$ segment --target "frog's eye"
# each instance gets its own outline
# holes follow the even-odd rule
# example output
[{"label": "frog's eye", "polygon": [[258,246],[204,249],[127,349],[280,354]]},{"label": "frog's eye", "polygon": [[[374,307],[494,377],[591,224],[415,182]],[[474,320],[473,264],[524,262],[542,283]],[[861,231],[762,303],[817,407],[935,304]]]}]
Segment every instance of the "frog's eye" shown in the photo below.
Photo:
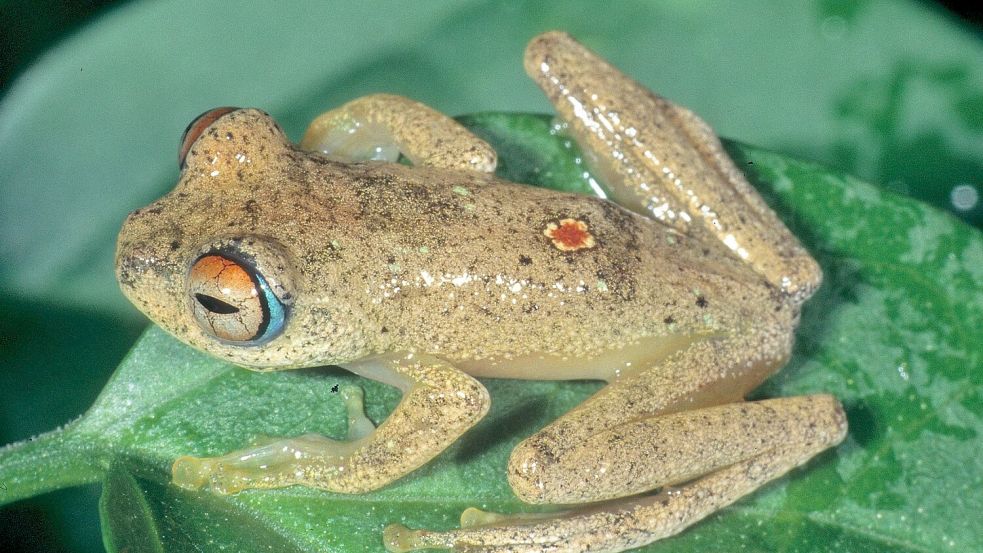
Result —
[{"label": "frog's eye", "polygon": [[234,107],[221,107],[208,110],[197,117],[188,125],[183,134],[181,140],[181,145],[179,151],[179,164],[183,169],[187,154],[194,143],[208,126],[224,115],[239,109]]},{"label": "frog's eye", "polygon": [[189,272],[188,287],[194,315],[200,326],[207,332],[222,340],[253,344],[263,343],[276,336],[283,329],[285,318],[285,306],[272,291],[265,278],[248,263],[231,258],[219,253],[211,253],[201,257],[194,263]]}]

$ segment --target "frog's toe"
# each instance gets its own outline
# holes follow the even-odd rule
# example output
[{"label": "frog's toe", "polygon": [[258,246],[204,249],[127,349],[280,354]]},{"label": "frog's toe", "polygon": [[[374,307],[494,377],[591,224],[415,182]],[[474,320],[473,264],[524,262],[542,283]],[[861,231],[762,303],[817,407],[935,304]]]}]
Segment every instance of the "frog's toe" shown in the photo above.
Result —
[{"label": "frog's toe", "polygon": [[[442,531],[414,530],[400,524],[391,524],[384,529],[383,537],[386,548],[391,553],[402,553],[423,549],[444,549],[472,553],[532,553],[555,548],[558,537],[552,527],[548,526],[549,521],[566,516],[570,512],[564,511],[537,513],[527,513],[505,514],[481,510],[476,508],[467,508],[461,513],[459,530]],[[548,531],[536,531],[536,523],[546,522]],[[561,547],[556,551],[575,551]]]},{"label": "frog's toe", "polygon": [[411,529],[401,524],[391,524],[384,529],[383,535],[384,545],[389,553],[406,553],[419,550],[441,549],[464,553],[541,553],[545,551],[555,551],[559,553],[571,553],[586,549],[556,548],[551,535],[541,539],[531,539],[525,535],[522,527],[506,527],[494,531],[489,536],[487,532],[451,531],[444,532]]},{"label": "frog's toe", "polygon": [[[462,539],[461,532],[452,531],[448,532],[430,531],[422,529],[411,529],[402,524],[395,523],[387,526],[383,532],[383,538],[386,549],[391,553],[403,553],[423,549],[451,549],[456,550],[477,551],[481,550],[480,545],[467,539],[467,535]],[[512,518],[508,515],[484,511],[474,508],[467,508],[461,515],[460,523],[462,530],[509,521]]]},{"label": "frog's toe", "polygon": [[223,466],[219,466],[217,470],[212,472],[209,482],[209,489],[218,494],[229,495],[237,493],[247,489],[261,487],[257,481],[257,476],[262,479],[254,470],[246,470]]},{"label": "frog's toe", "polygon": [[390,524],[383,530],[383,539],[386,550],[391,553],[406,553],[410,551],[427,548],[439,548],[448,549],[453,548],[453,542],[441,542],[435,543],[433,536],[439,537],[439,534],[420,530],[413,530],[401,524]]},{"label": "frog's toe", "polygon": [[272,475],[272,471],[265,469],[239,466],[235,463],[221,457],[207,458],[200,458],[188,456],[183,456],[174,461],[172,468],[172,481],[176,486],[193,491],[207,487],[213,492],[221,494],[234,494],[249,488],[263,487],[264,481],[269,480]]},{"label": "frog's toe", "polygon": [[173,483],[179,487],[190,490],[197,490],[205,486],[209,481],[214,467],[210,459],[187,456],[182,456],[175,460],[171,468]]},{"label": "frog's toe", "polygon": [[276,438],[259,439],[257,445],[216,457],[200,458],[185,456],[178,458],[172,466],[172,481],[178,486],[192,491],[207,487],[215,493],[232,494],[248,489],[266,489],[284,487],[300,483],[309,486],[338,491],[345,491],[334,489],[334,479],[345,470],[351,450],[356,444],[352,442],[342,442],[311,434],[288,439]]}]

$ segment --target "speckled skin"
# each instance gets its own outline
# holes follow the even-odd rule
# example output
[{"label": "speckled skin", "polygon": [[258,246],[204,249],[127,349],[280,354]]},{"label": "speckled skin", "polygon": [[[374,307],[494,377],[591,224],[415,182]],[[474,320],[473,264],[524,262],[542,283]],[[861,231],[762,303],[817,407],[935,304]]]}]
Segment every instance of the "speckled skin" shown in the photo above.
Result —
[{"label": "speckled skin", "polygon": [[[846,428],[839,402],[825,395],[747,404],[743,395],[785,363],[802,303],[821,280],[818,267],[727,159],[713,133],[696,116],[648,92],[562,33],[546,33],[529,44],[525,67],[547,92],[622,204],[505,182],[492,176],[494,151],[447,117],[405,98],[379,95],[357,100],[319,118],[305,136],[306,152],[292,145],[269,115],[254,109],[235,110],[216,119],[189,148],[180,181],[172,193],[129,216],[118,239],[117,274],[124,293],[159,325],[195,347],[247,367],[266,370],[336,364],[403,389],[404,400],[381,428],[344,444],[316,436],[277,441],[209,460],[183,456],[174,465],[175,484],[224,492],[299,484],[352,493],[378,488],[426,463],[486,414],[490,398],[474,376],[538,379],[599,378],[612,383],[590,400],[519,445],[509,463],[509,481],[521,500],[542,503],[577,503],[620,498],[684,481],[682,491],[534,523],[500,520],[448,533],[415,532],[395,525],[386,531],[386,546],[395,551],[434,545],[479,551],[619,551],[671,535],[841,440]],[[188,290],[188,268],[205,253],[232,250],[263,276],[288,312],[283,332],[260,344],[220,340],[192,317],[195,298]],[[365,127],[369,145],[380,137],[416,164],[349,161],[373,156],[374,147],[338,145],[337,132]],[[242,462],[245,453],[263,461]]]},{"label": "speckled skin", "polygon": [[[119,280],[127,296],[159,324],[192,344],[243,365],[264,369],[339,364],[394,351],[423,351],[454,362],[540,353],[586,358],[654,336],[731,331],[750,325],[788,336],[796,310],[762,279],[716,243],[701,243],[608,201],[510,183],[482,173],[380,163],[342,163],[293,148],[269,116],[256,110],[239,110],[217,120],[191,149],[182,178],[172,193],[129,216],[120,235]],[[292,318],[283,334],[261,348],[222,344],[190,320],[184,275],[200,253],[237,238],[243,249],[266,249],[254,253],[261,272],[292,294]],[[586,222],[598,245],[573,252],[560,251],[543,232],[548,224],[570,217]],[[527,378],[552,378],[548,372]]]}]

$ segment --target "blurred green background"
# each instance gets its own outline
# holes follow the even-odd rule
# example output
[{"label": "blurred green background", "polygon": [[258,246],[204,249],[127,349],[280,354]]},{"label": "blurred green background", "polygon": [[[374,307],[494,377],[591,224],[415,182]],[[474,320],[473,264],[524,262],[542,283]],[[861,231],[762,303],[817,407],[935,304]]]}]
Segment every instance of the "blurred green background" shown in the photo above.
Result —
[{"label": "blurred green background", "polygon": [[[296,139],[307,121],[324,109],[368,92],[387,91],[409,95],[451,114],[493,110],[547,112],[550,107],[521,71],[523,44],[540,30],[566,29],[646,85],[703,115],[722,135],[801,158],[817,160],[950,211],[978,227],[983,220],[983,43],[972,13],[964,20],[932,2],[830,0],[717,2],[705,0],[618,3],[505,1],[310,3],[156,1],[152,2],[6,1],[0,3],[0,427],[0,443],[22,439],[67,422],[88,407],[145,322],[118,293],[111,270],[115,234],[125,214],[166,192],[177,178],[176,152],[179,135],[191,117],[216,105],[259,106],[272,113]],[[5,550],[102,551],[96,506],[99,489],[88,487],[53,494],[0,509],[0,542]]]}]

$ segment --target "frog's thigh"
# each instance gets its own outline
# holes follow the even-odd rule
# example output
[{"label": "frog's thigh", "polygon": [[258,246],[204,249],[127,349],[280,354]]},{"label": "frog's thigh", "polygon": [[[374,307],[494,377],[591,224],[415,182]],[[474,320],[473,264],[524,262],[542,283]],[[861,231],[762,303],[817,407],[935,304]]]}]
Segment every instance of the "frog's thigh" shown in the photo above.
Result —
[{"label": "frog's thigh", "polygon": [[578,407],[518,445],[510,458],[508,478],[518,498],[530,503],[577,503],[604,500],[645,492],[659,486],[684,481],[785,445],[807,449],[818,440],[825,448],[841,439],[845,429],[838,402],[831,397],[778,399],[754,404],[741,401],[744,395],[785,362],[787,345],[778,346],[771,354],[761,351],[762,336],[751,335],[698,341],[650,367],[611,384]]},{"label": "frog's thigh", "polygon": [[401,96],[385,94],[376,94],[356,99],[338,108],[321,114],[310,124],[301,142],[302,148],[347,160],[382,160],[395,162],[401,153],[414,164],[453,169],[464,169],[490,173],[496,169],[497,157],[493,148],[451,118],[423,104]]},{"label": "frog's thigh", "polygon": [[803,460],[841,440],[845,429],[839,404],[832,396],[820,395],[776,399],[758,402],[740,402],[643,418],[621,424],[589,437],[542,466],[544,458],[536,449],[546,446],[542,440],[532,439],[525,455],[521,452],[511,460],[510,480],[519,498],[527,502],[571,504],[608,500],[645,492],[662,486],[680,483],[754,457],[791,454]]},{"label": "frog's thigh", "polygon": [[441,360],[426,355],[375,360],[345,367],[355,373],[399,387],[405,393],[400,403],[388,418],[375,430],[361,412],[361,394],[350,393],[344,397],[349,410],[349,441],[338,441],[315,435],[273,441],[215,458],[181,457],[172,468],[174,482],[180,486],[193,489],[208,485],[217,492],[232,493],[249,488],[276,488],[296,484],[345,493],[359,493],[379,488],[403,476],[431,460],[485,415],[490,404],[488,393],[479,382]]}]

